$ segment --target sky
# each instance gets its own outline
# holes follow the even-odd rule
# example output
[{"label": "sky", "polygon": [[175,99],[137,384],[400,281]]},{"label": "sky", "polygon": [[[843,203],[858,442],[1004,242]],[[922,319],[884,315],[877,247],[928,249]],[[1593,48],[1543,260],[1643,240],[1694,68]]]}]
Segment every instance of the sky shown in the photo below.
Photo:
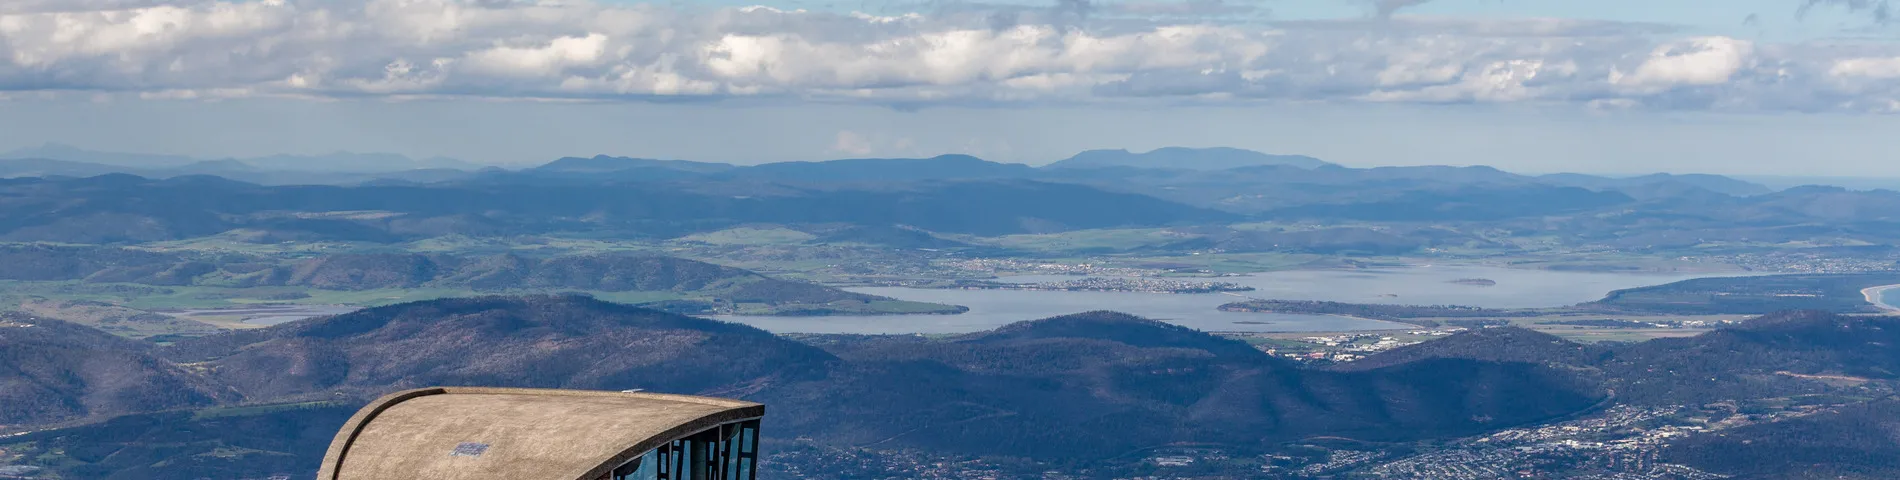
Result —
[{"label": "sky", "polygon": [[1227,146],[1314,156],[1349,166],[1483,164],[1520,172],[1673,173],[1900,177],[1900,29],[1882,0],[1079,0],[982,2],[953,0],[608,1],[560,0],[0,0],[0,151],[54,142],[100,150],[223,157],[366,150],[524,166],[563,156],[602,154],[747,163],[855,157],[915,157],[961,152],[1005,162],[1048,163],[1087,149]]}]

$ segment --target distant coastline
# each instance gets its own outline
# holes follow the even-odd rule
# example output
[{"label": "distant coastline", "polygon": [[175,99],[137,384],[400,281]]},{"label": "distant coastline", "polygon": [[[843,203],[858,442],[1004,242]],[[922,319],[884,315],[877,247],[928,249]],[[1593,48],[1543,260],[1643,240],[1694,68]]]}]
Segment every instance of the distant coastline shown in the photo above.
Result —
[{"label": "distant coastline", "polygon": [[1891,305],[1883,302],[1884,293],[1889,290],[1900,289],[1900,285],[1888,285],[1865,288],[1862,292],[1867,302],[1886,312],[1893,313],[1900,313],[1900,306]]}]

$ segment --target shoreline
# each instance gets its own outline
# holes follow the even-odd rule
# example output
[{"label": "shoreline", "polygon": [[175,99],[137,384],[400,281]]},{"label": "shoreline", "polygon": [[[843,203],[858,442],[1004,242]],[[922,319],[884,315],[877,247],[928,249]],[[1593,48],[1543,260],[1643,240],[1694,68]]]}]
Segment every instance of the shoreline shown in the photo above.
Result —
[{"label": "shoreline", "polygon": [[1900,307],[1887,304],[1881,301],[1883,295],[1887,290],[1900,289],[1900,285],[1887,285],[1881,286],[1869,287],[1861,290],[1865,300],[1888,314],[1900,314]]},{"label": "shoreline", "polygon": [[[1420,325],[1390,320],[1385,320],[1359,317],[1343,314],[1321,314],[1321,315],[1337,317],[1363,321],[1378,322],[1395,325],[1395,328],[1372,330],[1359,330],[1362,331],[1382,331],[1413,330],[1424,329],[1429,330],[1441,327],[1425,327]],[[1296,333],[1294,332],[1268,332],[1271,333]]]}]

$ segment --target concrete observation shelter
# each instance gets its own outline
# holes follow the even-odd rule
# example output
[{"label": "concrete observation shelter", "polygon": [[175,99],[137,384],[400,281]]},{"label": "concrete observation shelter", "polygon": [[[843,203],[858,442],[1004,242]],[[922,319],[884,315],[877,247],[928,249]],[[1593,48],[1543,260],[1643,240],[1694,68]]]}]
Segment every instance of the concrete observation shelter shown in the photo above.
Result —
[{"label": "concrete observation shelter", "polygon": [[374,401],[352,417],[333,440],[319,472],[318,480],[752,480],[756,477],[759,420],[764,412],[764,405],[727,399],[648,393],[464,387],[437,387],[396,392]]}]

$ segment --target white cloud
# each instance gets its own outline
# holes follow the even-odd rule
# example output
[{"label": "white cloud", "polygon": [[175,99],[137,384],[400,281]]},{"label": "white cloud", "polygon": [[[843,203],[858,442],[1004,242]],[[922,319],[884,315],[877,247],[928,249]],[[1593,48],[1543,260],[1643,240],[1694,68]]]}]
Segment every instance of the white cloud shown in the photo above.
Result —
[{"label": "white cloud", "polygon": [[602,62],[609,37],[596,33],[590,33],[584,36],[562,36],[538,45],[522,47],[510,46],[500,46],[470,53],[466,56],[464,65],[473,73],[508,77],[542,77],[559,75],[569,68],[592,66]]},{"label": "white cloud", "polygon": [[1707,86],[1727,83],[1753,59],[1754,46],[1751,42],[1725,37],[1703,37],[1658,47],[1648,57],[1632,74],[1612,73],[1609,81],[1614,84],[1645,89],[1663,89],[1681,86]]},{"label": "white cloud", "polygon": [[1427,86],[1416,90],[1380,90],[1367,95],[1367,99],[1377,101],[1416,101],[1441,103],[1456,102],[1512,102],[1536,99],[1541,95],[1539,89],[1526,85],[1541,75],[1572,75],[1576,68],[1573,64],[1548,65],[1538,60],[1507,60],[1493,63],[1465,73],[1454,83]]},{"label": "white cloud", "polygon": [[163,0],[10,0],[0,4],[0,14],[42,13],[80,11],[91,11],[145,7],[179,3]]},{"label": "white cloud", "polygon": [[859,156],[868,155],[875,151],[871,141],[862,134],[847,130],[837,132],[831,151]]},{"label": "white cloud", "polygon": [[[1760,43],[1720,36],[1668,40],[1668,26],[1554,19],[1471,19],[1399,16],[1391,19],[1232,24],[1188,15],[1082,22],[1073,11],[946,9],[930,14],[840,14],[760,7],[682,10],[651,4],[450,0],[60,0],[23,0],[0,10],[0,95],[67,91],[116,92],[149,98],[207,99],[280,94],[308,98],[444,96],[561,99],[633,99],[657,97],[767,97],[914,105],[944,103],[1118,102],[1157,98],[1181,102],[1318,101],[1571,103],[1580,107],[1887,111],[1900,94],[1900,46]],[[1217,12],[1238,8],[1215,0],[1189,0],[1193,11]]]},{"label": "white cloud", "polygon": [[1900,79],[1900,56],[1890,58],[1854,58],[1837,61],[1829,71],[1830,74],[1839,77],[1846,77],[1876,79]]}]

